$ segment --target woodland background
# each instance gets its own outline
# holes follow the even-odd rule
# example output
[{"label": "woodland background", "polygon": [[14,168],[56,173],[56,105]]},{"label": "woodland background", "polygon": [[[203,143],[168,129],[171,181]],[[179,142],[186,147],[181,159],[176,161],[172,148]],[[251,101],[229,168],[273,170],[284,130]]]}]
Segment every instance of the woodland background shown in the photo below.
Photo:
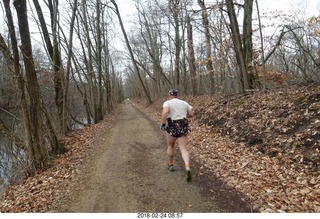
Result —
[{"label": "woodland background", "polygon": [[[309,16],[304,10],[303,3],[295,9],[284,11],[266,11],[259,7],[259,1],[250,0],[238,1],[227,0],[223,1],[187,0],[134,1],[134,13],[130,14],[131,25],[127,27],[117,1],[99,0],[92,1],[78,0],[40,0],[2,0],[0,4],[3,15],[1,19],[0,44],[0,185],[4,187],[17,182],[22,178],[34,175],[35,171],[48,167],[55,157],[68,151],[63,139],[77,129],[99,123],[121,102],[126,98],[145,100],[147,105],[155,103],[166,95],[168,89],[174,87],[178,89],[181,95],[192,97],[204,97],[202,105],[210,104],[210,97],[237,98],[242,95],[251,95],[257,92],[277,91],[281,87],[285,90],[300,89],[307,93],[310,89],[301,89],[318,83],[320,76],[320,16]],[[247,127],[249,137],[234,134],[235,126],[227,126],[222,129],[222,133],[232,133],[243,141],[253,141],[252,145],[267,140],[263,137],[251,137],[261,132],[248,128],[253,124],[239,123],[239,127]],[[314,112],[318,112],[319,106],[312,104],[319,101],[317,88],[315,93],[295,99],[299,105],[307,101],[308,107],[315,107]],[[312,151],[317,157],[309,158],[312,165],[318,165],[319,150],[319,134],[312,135]],[[209,118],[202,118],[203,124],[216,125],[226,124],[226,118],[219,120],[209,116],[215,113],[200,109]],[[245,121],[254,122],[248,113],[240,118]],[[239,98],[237,103],[239,107],[246,103],[245,98]],[[314,117],[314,121],[319,121],[319,117]],[[272,118],[268,122],[274,124]]]}]

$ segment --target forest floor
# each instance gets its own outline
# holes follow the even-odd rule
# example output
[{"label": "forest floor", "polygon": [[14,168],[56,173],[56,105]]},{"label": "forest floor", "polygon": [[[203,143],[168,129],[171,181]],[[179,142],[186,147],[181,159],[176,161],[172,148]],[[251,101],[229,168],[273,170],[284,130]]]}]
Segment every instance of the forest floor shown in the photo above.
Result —
[{"label": "forest floor", "polygon": [[181,156],[176,147],[176,171],[170,172],[167,168],[166,146],[164,133],[159,130],[158,124],[146,117],[131,101],[127,100],[118,107],[114,114],[109,116],[105,121],[100,124],[80,130],[65,139],[65,144],[70,148],[69,152],[54,160],[51,167],[37,174],[18,185],[10,187],[6,193],[4,201],[0,203],[0,212],[75,212],[79,213],[96,212],[114,213],[157,212],[175,212],[179,213],[192,212],[210,213],[215,212],[251,212],[250,206],[245,201],[241,194],[231,188],[226,187],[218,180],[210,180],[210,186],[207,182],[215,174],[208,172],[201,177],[197,177],[201,172],[198,165],[194,165],[194,174],[192,182],[187,182],[184,167]]},{"label": "forest floor", "polygon": [[[220,95],[192,97],[180,97],[194,106],[195,116],[191,121],[190,151],[196,162],[200,164],[200,169],[214,173],[217,178],[221,180],[228,186],[243,194],[254,210],[258,212],[320,212],[320,84],[315,84],[306,86],[296,86],[276,89],[265,92],[254,92],[236,96],[224,97]],[[162,105],[166,98],[157,101],[147,108],[141,107],[149,117],[156,121],[160,121]]]},{"label": "forest floor", "polygon": [[0,204],[0,212],[156,212],[277,212],[320,212],[320,85],[304,86],[276,89],[265,93],[261,92],[229,97],[216,96],[180,97],[194,106],[195,116],[190,122],[191,130],[189,147],[194,177],[190,184],[185,181],[182,161],[177,149],[177,171],[172,173],[167,171],[165,167],[166,162],[164,137],[158,127],[164,97],[147,107],[143,101],[127,101],[120,105],[115,112],[107,116],[103,122],[74,132],[63,140],[68,148],[68,152],[53,160],[50,168],[40,171],[19,184],[8,188]]}]

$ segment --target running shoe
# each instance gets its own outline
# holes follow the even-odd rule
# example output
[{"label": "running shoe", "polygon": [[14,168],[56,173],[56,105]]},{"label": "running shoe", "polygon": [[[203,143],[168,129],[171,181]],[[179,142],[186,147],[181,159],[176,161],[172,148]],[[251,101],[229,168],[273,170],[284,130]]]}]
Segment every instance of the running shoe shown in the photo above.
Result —
[{"label": "running shoe", "polygon": [[187,177],[186,178],[186,179],[188,182],[191,181],[192,177],[191,174],[191,170],[186,170]]},{"label": "running shoe", "polygon": [[172,172],[174,171],[174,166],[172,165],[168,165],[168,170]]}]

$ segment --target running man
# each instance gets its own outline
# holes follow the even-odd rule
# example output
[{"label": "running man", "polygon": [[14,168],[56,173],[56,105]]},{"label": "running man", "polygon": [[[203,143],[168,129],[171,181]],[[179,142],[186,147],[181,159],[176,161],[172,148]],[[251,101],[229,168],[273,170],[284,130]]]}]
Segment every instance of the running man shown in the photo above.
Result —
[{"label": "running man", "polygon": [[189,132],[188,119],[193,116],[193,112],[192,107],[185,101],[178,99],[178,91],[175,89],[170,89],[168,95],[168,100],[164,102],[163,106],[160,129],[163,131],[166,131],[167,149],[168,163],[168,168],[170,171],[174,171],[173,158],[174,160],[174,149],[175,143],[177,140],[185,166],[187,177],[187,181],[191,181],[191,172],[189,160],[189,153],[187,149],[188,139],[187,133]]}]

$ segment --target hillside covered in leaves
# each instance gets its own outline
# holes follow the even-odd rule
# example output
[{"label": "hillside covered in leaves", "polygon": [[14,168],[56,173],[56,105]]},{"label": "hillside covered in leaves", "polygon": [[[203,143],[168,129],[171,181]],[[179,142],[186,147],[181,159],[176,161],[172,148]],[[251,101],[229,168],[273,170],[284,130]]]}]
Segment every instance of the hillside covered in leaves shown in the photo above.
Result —
[{"label": "hillside covered in leaves", "polygon": [[[180,98],[188,101],[195,109],[195,117],[191,120],[190,151],[194,159],[202,165],[201,170],[210,169],[227,184],[245,195],[255,211],[264,212],[320,212],[320,96],[320,85],[311,85],[310,86],[286,88],[271,91],[250,93],[244,95],[228,97],[216,96],[184,97]],[[146,111],[154,120],[159,122],[163,99],[148,107]]]}]

